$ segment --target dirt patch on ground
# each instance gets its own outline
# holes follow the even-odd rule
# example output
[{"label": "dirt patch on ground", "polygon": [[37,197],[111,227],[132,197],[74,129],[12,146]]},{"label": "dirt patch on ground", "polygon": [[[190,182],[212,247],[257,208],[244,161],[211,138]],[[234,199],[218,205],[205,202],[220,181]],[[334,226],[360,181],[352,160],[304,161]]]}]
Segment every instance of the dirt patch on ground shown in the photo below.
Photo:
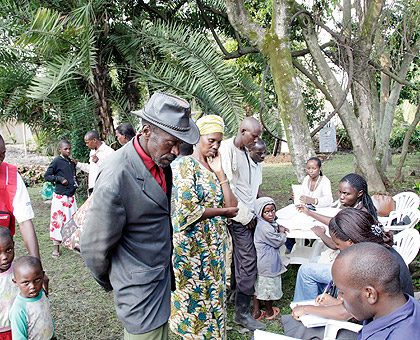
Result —
[{"label": "dirt patch on ground", "polygon": [[280,155],[274,156],[266,156],[264,160],[265,163],[273,164],[278,163],[289,163],[291,162],[291,158],[290,154],[286,153],[281,153]]}]

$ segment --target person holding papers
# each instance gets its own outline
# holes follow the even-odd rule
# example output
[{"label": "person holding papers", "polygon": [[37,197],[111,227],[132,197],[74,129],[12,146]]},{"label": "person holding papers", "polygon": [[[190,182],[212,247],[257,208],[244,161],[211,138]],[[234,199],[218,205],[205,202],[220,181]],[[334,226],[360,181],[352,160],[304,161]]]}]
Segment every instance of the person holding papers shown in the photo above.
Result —
[{"label": "person holding papers", "polygon": [[[396,250],[392,248],[393,242],[392,234],[384,231],[373,216],[367,212],[363,210],[352,208],[348,208],[339,212],[336,216],[332,218],[329,224],[329,232],[333,241],[340,251],[357,243],[368,242],[373,242],[381,245],[388,249],[398,262],[400,267],[400,280],[403,292],[412,296],[414,295],[414,291],[410,273],[406,264]],[[339,295],[335,285],[331,283],[325,293],[318,296],[315,301],[299,303],[292,311],[292,315],[286,315],[281,317],[286,335],[297,337],[303,339],[319,339],[323,339],[324,327],[310,328],[306,328],[299,322],[303,316],[310,314],[332,319],[343,320],[348,320],[353,316],[344,308],[342,299]],[[353,333],[350,337],[340,338],[341,339],[348,339],[357,338],[357,334]]]}]

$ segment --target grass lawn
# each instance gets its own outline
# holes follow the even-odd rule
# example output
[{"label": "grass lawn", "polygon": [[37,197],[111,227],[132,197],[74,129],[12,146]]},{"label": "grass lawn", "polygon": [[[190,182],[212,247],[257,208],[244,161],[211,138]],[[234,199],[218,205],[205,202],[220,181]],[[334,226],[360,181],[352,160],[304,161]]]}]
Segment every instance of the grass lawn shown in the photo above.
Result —
[{"label": "grass lawn", "polygon": [[[36,216],[34,220],[38,237],[44,268],[50,279],[50,298],[57,336],[60,340],[91,339],[113,340],[122,339],[122,327],[115,313],[112,293],[105,293],[95,282],[86,268],[79,254],[61,249],[61,256],[58,260],[51,257],[52,247],[52,242],[49,238],[49,230],[50,205],[43,202],[40,193],[40,187],[31,187],[29,191]],[[265,195],[273,197],[277,203],[278,207],[286,206],[291,190],[291,184],[297,183],[290,163],[275,164],[266,162],[263,169],[263,179],[262,190]],[[323,163],[323,173],[331,180],[334,199],[338,199],[336,191],[340,179],[345,175],[353,171],[353,156],[349,154],[338,154]],[[284,296],[281,300],[274,304],[280,308],[281,314],[290,313],[289,304],[293,296],[294,285],[298,266],[290,265],[286,273],[282,275]],[[405,181],[389,190],[392,195],[412,188],[414,184],[414,179],[420,179],[420,157],[414,154],[408,157],[405,173],[409,170],[415,172],[417,177],[405,176]],[[252,339],[252,332],[240,333],[243,328],[236,325],[233,321],[234,306],[230,303],[228,307],[229,323],[228,339]],[[18,230],[15,237],[16,245],[16,257],[24,255],[26,251]],[[266,321],[268,331],[282,333],[282,327],[278,320]],[[392,179],[394,166],[388,169],[388,175]],[[393,164],[397,163],[397,155],[393,160]],[[172,333],[169,339],[177,339]]]}]

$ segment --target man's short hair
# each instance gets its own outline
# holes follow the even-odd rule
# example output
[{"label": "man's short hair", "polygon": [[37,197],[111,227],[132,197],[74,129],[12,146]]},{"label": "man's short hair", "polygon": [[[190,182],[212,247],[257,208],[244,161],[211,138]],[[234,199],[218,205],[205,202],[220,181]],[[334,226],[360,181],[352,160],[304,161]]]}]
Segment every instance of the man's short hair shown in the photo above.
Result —
[{"label": "man's short hair", "polygon": [[41,271],[43,271],[42,265],[40,260],[36,257],[32,256],[23,256],[19,258],[18,258],[14,264],[13,268],[14,272],[14,273],[18,270],[23,267],[34,267],[40,270]]},{"label": "man's short hair", "polygon": [[85,134],[85,138],[88,140],[90,140],[95,139],[100,140],[99,133],[95,130],[91,130],[89,131]]},{"label": "man's short hair", "polygon": [[390,295],[399,294],[402,290],[400,282],[400,267],[398,262],[390,250],[379,244],[371,242],[362,242],[351,246],[345,249],[337,256],[336,261],[340,260],[349,259],[346,261],[347,267],[344,269],[346,274],[346,283],[357,290],[367,286],[380,287],[382,291]]},{"label": "man's short hair", "polygon": [[13,238],[11,233],[9,229],[3,226],[0,226],[0,239],[11,239],[9,240],[13,242]]},{"label": "man's short hair", "polygon": [[65,145],[70,145],[71,147],[71,144],[68,140],[64,139],[63,139],[59,141],[58,146],[60,148],[61,148]]},{"label": "man's short hair", "polygon": [[263,147],[265,146],[266,148],[266,144],[264,140],[263,140],[259,137],[258,136],[258,140],[255,145],[253,145],[250,149],[251,152],[255,147],[263,146]]}]

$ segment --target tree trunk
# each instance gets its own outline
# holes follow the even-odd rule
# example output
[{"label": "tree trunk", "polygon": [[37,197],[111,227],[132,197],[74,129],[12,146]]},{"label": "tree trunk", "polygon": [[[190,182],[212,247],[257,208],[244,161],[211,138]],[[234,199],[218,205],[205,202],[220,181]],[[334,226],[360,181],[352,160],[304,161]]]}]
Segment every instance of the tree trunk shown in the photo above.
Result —
[{"label": "tree trunk", "polygon": [[409,144],[412,134],[420,120],[420,104],[419,104],[416,112],[415,117],[408,129],[404,139],[400,156],[400,158],[396,167],[394,177],[394,182],[400,181],[401,177],[401,170],[404,164],[408,151]]},{"label": "tree trunk", "polygon": [[[384,192],[385,188],[374,162],[372,153],[365,140],[358,121],[350,104],[346,101],[341,108],[338,113],[351,139],[353,145],[353,149],[358,166],[372,191],[379,192]],[[327,86],[331,94],[338,104],[344,96],[344,92],[331,70],[318,44],[316,33],[313,26],[307,21],[308,25],[303,30],[303,34],[309,50],[314,60],[320,74]]]},{"label": "tree trunk", "polygon": [[[388,100],[384,106],[384,115],[381,124],[379,128],[378,139],[376,142],[375,155],[376,162],[378,167],[382,167],[383,171],[385,171],[387,164],[386,159],[389,152],[389,141],[392,130],[396,107],[399,99],[401,90],[403,85],[395,81],[388,99]],[[405,79],[408,71],[413,60],[419,52],[420,48],[420,40],[418,37],[412,46],[411,50],[406,52],[401,64],[397,75],[399,79]]]},{"label": "tree trunk", "polygon": [[92,72],[94,79],[94,83],[89,87],[98,103],[99,132],[102,138],[102,139],[106,140],[109,136],[115,135],[115,131],[113,123],[112,110],[110,104],[108,100],[107,89],[107,71],[103,64],[99,60]]},{"label": "tree trunk", "polygon": [[257,47],[269,63],[278,99],[278,104],[280,111],[287,138],[295,173],[298,180],[301,181],[306,174],[306,161],[314,155],[313,146],[308,124],[304,108],[303,99],[293,67],[289,39],[289,23],[290,17],[286,0],[273,0],[272,24],[270,30],[265,30],[250,18],[245,8],[243,0],[226,0],[227,13],[232,26],[244,37],[248,39],[251,44]]}]

